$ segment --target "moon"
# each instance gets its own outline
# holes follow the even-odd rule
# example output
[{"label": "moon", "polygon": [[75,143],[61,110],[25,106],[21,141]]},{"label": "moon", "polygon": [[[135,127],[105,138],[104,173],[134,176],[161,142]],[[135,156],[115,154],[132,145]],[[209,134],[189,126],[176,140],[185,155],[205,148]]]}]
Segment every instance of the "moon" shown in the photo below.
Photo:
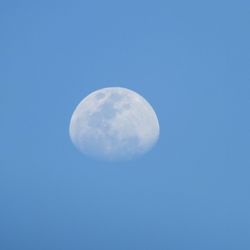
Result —
[{"label": "moon", "polygon": [[118,87],[110,87],[97,90],[91,93],[81,101],[74,111],[71,118],[69,131],[70,137],[73,143],[79,151],[86,155],[104,160],[113,161],[128,160],[142,155],[149,151],[155,144],[159,137],[160,130],[158,118],[153,108],[142,96],[135,92],[126,88]]}]

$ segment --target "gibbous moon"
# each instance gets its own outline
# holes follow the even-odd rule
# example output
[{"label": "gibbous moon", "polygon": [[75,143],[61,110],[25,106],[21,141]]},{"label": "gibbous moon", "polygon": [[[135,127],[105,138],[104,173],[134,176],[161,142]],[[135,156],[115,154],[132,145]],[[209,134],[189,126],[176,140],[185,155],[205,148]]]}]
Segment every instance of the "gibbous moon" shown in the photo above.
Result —
[{"label": "gibbous moon", "polygon": [[74,111],[71,119],[69,131],[71,139],[73,143],[79,151],[86,155],[107,160],[127,160],[141,155],[149,151],[158,140],[160,130],[158,120],[155,112],[150,104],[139,94],[129,89],[118,87],[111,87],[98,90],[91,93],[81,101]]}]

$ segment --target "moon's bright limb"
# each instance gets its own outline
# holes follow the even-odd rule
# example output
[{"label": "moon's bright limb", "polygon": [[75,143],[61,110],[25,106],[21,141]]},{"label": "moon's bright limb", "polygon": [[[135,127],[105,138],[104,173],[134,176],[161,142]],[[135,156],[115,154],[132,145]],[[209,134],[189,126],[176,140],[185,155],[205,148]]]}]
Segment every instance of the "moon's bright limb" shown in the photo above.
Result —
[{"label": "moon's bright limb", "polygon": [[81,101],[74,111],[71,119],[69,132],[73,144],[83,153],[92,156],[108,160],[118,160],[129,159],[145,153],[151,149],[158,139],[160,129],[157,117],[152,107],[142,96],[131,90],[119,87],[110,87],[101,89],[93,92]]}]

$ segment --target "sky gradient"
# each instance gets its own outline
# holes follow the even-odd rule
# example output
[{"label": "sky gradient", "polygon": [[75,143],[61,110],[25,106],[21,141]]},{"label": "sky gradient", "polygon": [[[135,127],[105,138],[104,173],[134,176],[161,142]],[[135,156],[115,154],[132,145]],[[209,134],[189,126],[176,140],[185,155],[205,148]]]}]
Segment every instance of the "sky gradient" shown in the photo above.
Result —
[{"label": "sky gradient", "polygon": [[[0,168],[0,250],[7,250],[173,250],[250,250],[250,245],[250,118],[249,114],[250,100],[250,31],[250,1],[242,1],[47,1],[10,1],[0,2],[0,111],[1,115]],[[69,122],[75,107],[86,95],[97,89],[111,86],[126,87],[139,93],[149,101],[158,115],[161,131],[159,142],[151,152],[139,159],[122,163],[104,163],[87,158],[80,154],[71,143],[69,135]]]}]

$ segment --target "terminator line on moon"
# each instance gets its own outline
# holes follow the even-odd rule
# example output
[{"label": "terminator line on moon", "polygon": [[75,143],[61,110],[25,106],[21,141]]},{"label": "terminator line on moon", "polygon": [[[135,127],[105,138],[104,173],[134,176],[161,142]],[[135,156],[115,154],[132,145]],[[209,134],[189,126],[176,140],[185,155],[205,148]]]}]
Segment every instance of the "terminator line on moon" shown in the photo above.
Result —
[{"label": "terminator line on moon", "polygon": [[143,154],[150,150],[158,140],[160,130],[158,120],[155,112],[152,107],[142,96],[131,90],[119,87],[110,87],[97,90],[93,92],[83,99],[76,108],[71,118],[69,131],[72,142],[83,154],[106,160],[125,160],[134,158]]}]

